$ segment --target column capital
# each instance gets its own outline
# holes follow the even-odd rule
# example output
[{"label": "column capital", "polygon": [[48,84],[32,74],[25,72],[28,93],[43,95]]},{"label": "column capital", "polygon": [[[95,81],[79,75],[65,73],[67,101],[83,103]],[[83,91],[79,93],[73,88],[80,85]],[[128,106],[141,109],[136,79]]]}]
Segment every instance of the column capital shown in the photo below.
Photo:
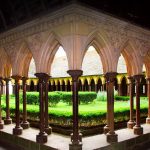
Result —
[{"label": "column capital", "polygon": [[12,78],[16,81],[22,80],[21,79],[22,77],[18,75],[14,75],[10,77]]},{"label": "column capital", "polygon": [[117,73],[118,72],[108,72],[103,76],[105,77],[107,82],[114,82],[115,77],[116,79]]},{"label": "column capital", "polygon": [[28,80],[28,77],[23,77],[21,78],[23,82],[24,81]]},{"label": "column capital", "polygon": [[4,80],[3,79],[3,77],[0,77],[0,81]]},{"label": "column capital", "polygon": [[146,79],[149,84],[150,82],[150,77],[147,77]]},{"label": "column capital", "polygon": [[128,76],[127,78],[129,82],[128,81],[129,85],[131,83],[133,83],[134,79],[134,77],[132,76]]},{"label": "column capital", "polygon": [[127,78],[130,80],[134,80],[133,76],[128,76]]},{"label": "column capital", "polygon": [[67,72],[72,78],[76,78],[80,77],[83,73],[83,71],[81,70],[68,70]]},{"label": "column capital", "polygon": [[35,76],[39,78],[39,79],[46,80],[47,80],[51,77],[46,73],[35,73]]},{"label": "column capital", "polygon": [[133,77],[137,83],[140,83],[141,80],[144,75],[140,74],[136,75],[133,76]]},{"label": "column capital", "polygon": [[11,81],[11,78],[9,77],[7,78],[2,79],[7,82]]}]

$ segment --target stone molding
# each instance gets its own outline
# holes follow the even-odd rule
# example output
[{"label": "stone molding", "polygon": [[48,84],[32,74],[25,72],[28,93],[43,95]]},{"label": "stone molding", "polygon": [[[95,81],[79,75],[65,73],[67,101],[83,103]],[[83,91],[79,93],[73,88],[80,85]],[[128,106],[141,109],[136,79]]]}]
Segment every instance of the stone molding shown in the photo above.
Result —
[{"label": "stone molding", "polygon": [[[9,43],[13,42],[19,39],[23,39],[34,34],[35,34],[49,30],[51,30],[56,27],[69,22],[82,22],[90,25],[94,28],[103,29],[109,36],[111,40],[113,36],[114,38],[115,36],[114,40],[120,42],[125,39],[130,39],[130,38],[149,42],[150,36],[150,31],[126,22],[105,14],[103,14],[95,10],[74,4],[73,4],[69,6],[68,6],[39,18],[19,26],[6,32],[0,34],[0,45],[2,46]],[[93,13],[90,12],[92,11]]]}]

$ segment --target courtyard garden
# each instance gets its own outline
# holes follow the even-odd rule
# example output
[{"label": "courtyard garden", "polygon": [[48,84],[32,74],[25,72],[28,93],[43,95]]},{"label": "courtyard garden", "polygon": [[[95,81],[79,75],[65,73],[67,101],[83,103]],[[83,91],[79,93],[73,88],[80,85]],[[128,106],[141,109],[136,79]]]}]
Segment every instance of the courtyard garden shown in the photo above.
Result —
[{"label": "courtyard garden", "polygon": [[[106,110],[107,106],[106,97],[106,92],[79,92],[79,126],[82,127],[86,127],[97,126],[106,124]],[[49,121],[51,124],[60,126],[64,127],[68,127],[72,125],[72,93],[70,92],[61,92],[57,91],[55,92],[49,92],[48,96],[49,102]],[[115,99],[114,103],[115,111],[115,122],[119,122],[128,121],[129,119],[129,112],[130,106],[129,97],[127,96],[118,96],[116,90],[115,92]],[[38,92],[27,92],[27,109],[28,119],[34,121],[39,121],[39,97]],[[148,101],[147,97],[141,97],[141,117],[147,117]],[[15,114],[15,99],[14,95],[10,95],[10,107],[11,117],[13,118]],[[5,111],[6,107],[5,102],[5,97],[6,96],[2,95],[2,113],[4,117],[5,115]],[[22,94],[20,94],[20,109],[22,115]],[[134,102],[135,104],[135,99]],[[134,109],[135,111],[135,106]]]}]

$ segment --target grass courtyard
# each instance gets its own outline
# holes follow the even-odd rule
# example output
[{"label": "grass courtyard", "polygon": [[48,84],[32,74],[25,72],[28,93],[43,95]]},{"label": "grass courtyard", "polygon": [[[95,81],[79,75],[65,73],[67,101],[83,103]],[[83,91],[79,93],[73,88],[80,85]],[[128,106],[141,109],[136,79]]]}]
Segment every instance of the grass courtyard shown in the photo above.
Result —
[{"label": "grass courtyard", "polygon": [[[84,104],[80,104],[79,107],[79,118],[80,126],[86,126],[101,125],[106,123],[107,104],[106,101],[98,101],[96,98],[92,103]],[[54,124],[66,126],[70,126],[72,123],[72,106],[61,101],[55,106],[50,106],[49,109],[49,121]],[[118,122],[125,121],[129,120],[129,116],[130,104],[129,100],[127,101],[114,101],[115,118],[115,122]],[[37,120],[38,122],[39,110],[39,105],[27,104],[27,109],[28,119],[33,120]],[[148,102],[147,97],[142,97],[140,98],[141,106],[140,104],[141,112],[141,117],[145,117],[147,116]],[[10,108],[11,116],[14,117],[15,111],[15,98],[14,96],[10,96]],[[4,111],[6,107],[5,102],[5,96],[2,96],[2,104],[3,116],[5,116],[5,111]],[[20,104],[20,110],[22,114],[22,108],[23,110],[22,104]],[[135,107],[135,97],[134,100],[134,113],[136,108]]]}]

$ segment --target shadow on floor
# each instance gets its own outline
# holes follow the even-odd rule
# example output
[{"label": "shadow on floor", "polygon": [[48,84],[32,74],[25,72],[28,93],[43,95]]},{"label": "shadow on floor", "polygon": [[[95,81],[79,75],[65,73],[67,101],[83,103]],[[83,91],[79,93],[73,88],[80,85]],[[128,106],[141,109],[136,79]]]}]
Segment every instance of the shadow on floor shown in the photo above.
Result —
[{"label": "shadow on floor", "polygon": [[24,150],[20,148],[9,144],[4,142],[0,141],[0,150]]}]

